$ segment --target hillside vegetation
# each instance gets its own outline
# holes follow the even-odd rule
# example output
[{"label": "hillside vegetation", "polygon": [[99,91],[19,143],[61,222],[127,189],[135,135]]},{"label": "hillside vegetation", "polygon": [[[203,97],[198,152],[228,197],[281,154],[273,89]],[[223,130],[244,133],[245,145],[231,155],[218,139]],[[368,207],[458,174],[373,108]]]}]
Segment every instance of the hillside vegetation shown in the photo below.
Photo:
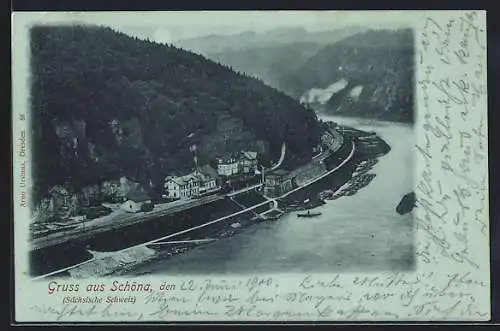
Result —
[{"label": "hillside vegetation", "polygon": [[414,44],[413,31],[408,28],[398,30],[373,30],[351,36],[323,48],[293,72],[283,77],[279,84],[280,88],[296,98],[320,110],[333,114],[381,119],[408,122],[413,122],[414,112],[413,96],[414,92]]},{"label": "hillside vegetation", "polygon": [[275,46],[264,46],[248,49],[227,51],[210,54],[205,55],[213,60],[230,66],[235,70],[249,74],[260,79],[267,84],[275,88],[280,89],[280,82],[283,77],[296,70],[308,60],[312,56],[325,46],[323,44],[312,42],[306,43],[293,43]]}]

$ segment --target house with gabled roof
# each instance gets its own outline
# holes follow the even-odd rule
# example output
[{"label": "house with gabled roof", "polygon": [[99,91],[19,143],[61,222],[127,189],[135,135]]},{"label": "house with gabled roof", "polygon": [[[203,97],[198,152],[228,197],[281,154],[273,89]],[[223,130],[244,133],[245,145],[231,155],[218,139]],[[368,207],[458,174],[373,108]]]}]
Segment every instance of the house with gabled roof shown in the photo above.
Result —
[{"label": "house with gabled roof", "polygon": [[219,176],[216,170],[209,165],[205,165],[196,169],[193,173],[196,176],[200,179],[200,195],[208,192],[215,191],[219,189],[218,182]]},{"label": "house with gabled roof", "polygon": [[200,195],[200,183],[201,181],[199,177],[192,173],[182,176],[170,176],[166,177],[165,182],[164,189],[165,187],[167,197],[173,199],[188,199],[192,197]]},{"label": "house with gabled roof", "polygon": [[166,192],[166,196],[171,199],[187,199],[198,196],[205,193],[214,192],[220,189],[219,182],[219,175],[215,169],[208,165],[204,165],[196,168],[194,171],[186,175],[180,176],[170,176],[166,177],[164,187]]},{"label": "house with gabled roof", "polygon": [[239,168],[240,163],[238,157],[234,155],[229,155],[218,159],[217,170],[218,174],[221,176],[229,177],[238,174],[239,172],[240,166]]},{"label": "house with gabled roof", "polygon": [[257,170],[257,152],[247,151],[243,151],[241,152],[240,161],[240,168],[242,172],[246,174],[251,173],[255,173],[255,170]]},{"label": "house with gabled roof", "polygon": [[231,176],[243,174],[255,174],[255,170],[257,170],[257,152],[249,151],[241,151],[240,153],[233,155],[229,155],[225,157],[218,159],[218,167],[217,171],[219,175],[228,177]]}]

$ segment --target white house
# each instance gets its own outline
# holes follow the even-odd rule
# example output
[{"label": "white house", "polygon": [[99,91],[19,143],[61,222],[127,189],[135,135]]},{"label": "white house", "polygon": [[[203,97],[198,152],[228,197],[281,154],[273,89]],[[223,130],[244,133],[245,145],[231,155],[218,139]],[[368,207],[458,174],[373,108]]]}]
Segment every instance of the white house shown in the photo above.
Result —
[{"label": "white house", "polygon": [[219,188],[217,182],[218,176],[217,171],[210,166],[206,165],[195,170],[194,175],[200,179],[200,194],[218,190]]},{"label": "white house", "polygon": [[194,196],[199,195],[200,191],[200,179],[196,175],[192,174],[181,176],[171,176],[167,177],[165,183],[165,187],[167,194],[167,198],[180,199],[188,199]]},{"label": "white house", "polygon": [[218,160],[218,167],[217,171],[219,175],[224,176],[231,176],[241,174],[255,173],[255,171],[257,168],[257,152],[247,151],[243,151],[236,156],[225,157]]},{"label": "white house", "polygon": [[225,157],[223,158],[218,160],[218,167],[217,171],[219,175],[224,176],[230,176],[235,175],[239,173],[239,160],[233,157]]},{"label": "white house", "polygon": [[241,153],[240,163],[240,167],[243,173],[247,174],[248,173],[254,173],[257,169],[257,152],[246,151]]}]

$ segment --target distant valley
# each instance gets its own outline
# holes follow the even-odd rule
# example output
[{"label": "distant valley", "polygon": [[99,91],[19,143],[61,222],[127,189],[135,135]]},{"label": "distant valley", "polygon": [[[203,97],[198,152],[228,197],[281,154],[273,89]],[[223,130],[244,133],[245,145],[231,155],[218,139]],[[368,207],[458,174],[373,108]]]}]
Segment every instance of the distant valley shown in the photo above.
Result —
[{"label": "distant valley", "polygon": [[292,44],[300,44],[304,45],[311,44],[328,45],[360,32],[366,31],[366,28],[356,27],[351,27],[328,31],[308,31],[302,28],[278,29],[260,33],[250,31],[232,35],[212,35],[175,41],[174,44],[178,47],[208,56],[215,54],[221,54],[263,48],[267,47],[286,46]]},{"label": "distant valley", "polygon": [[177,45],[197,52],[213,60],[230,66],[235,70],[255,77],[289,95],[320,112],[344,116],[362,117],[394,121],[412,123],[414,115],[413,95],[414,57],[413,34],[412,29],[386,30],[371,30],[360,28],[347,28],[336,31],[312,33],[300,29],[286,30],[265,34],[250,33],[231,36],[215,36],[179,41]]}]

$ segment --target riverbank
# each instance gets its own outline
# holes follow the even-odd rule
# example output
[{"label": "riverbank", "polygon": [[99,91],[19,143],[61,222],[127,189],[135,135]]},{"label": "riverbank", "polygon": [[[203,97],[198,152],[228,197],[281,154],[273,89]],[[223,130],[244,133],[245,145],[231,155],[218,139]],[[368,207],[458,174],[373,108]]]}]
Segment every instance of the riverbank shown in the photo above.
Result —
[{"label": "riverbank", "polygon": [[[323,188],[327,187],[332,193],[331,197],[322,197],[326,200],[334,200],[353,195],[368,185],[375,176],[369,173],[377,163],[377,160],[381,155],[382,150],[388,151],[386,147],[387,144],[377,137],[372,137],[373,139],[369,142],[357,142],[359,151],[341,174],[333,174],[319,183],[300,191],[310,198],[319,197],[324,192]],[[219,233],[214,235],[208,236],[214,240],[196,244],[192,244],[188,243],[178,246],[159,249],[153,257],[127,267],[121,268],[109,274],[115,276],[132,274],[137,276],[151,273],[143,270],[147,270],[149,265],[154,265],[157,263],[165,263],[196,248],[203,248],[200,246],[209,246],[225,240],[234,240],[240,235],[245,235],[248,229],[258,224],[266,223],[278,225],[284,217],[296,213],[290,210],[287,212],[272,212],[276,217],[271,220],[262,220],[256,217],[248,218],[245,220],[241,218],[237,220],[239,228],[232,228],[231,225],[218,229]],[[374,146],[374,141],[378,141],[380,147],[372,150],[374,158],[369,156],[366,148],[362,148],[362,145],[367,143]],[[286,199],[280,205],[280,209],[287,209],[294,199]],[[363,133],[363,136],[372,136],[368,133]]]},{"label": "riverbank", "polygon": [[[230,238],[195,247],[173,257],[148,263],[129,272],[129,276],[150,274],[167,277],[174,275],[208,276],[285,273],[323,273],[410,272],[415,265],[414,224],[412,214],[399,215],[395,208],[403,196],[413,188],[414,151],[411,147],[415,137],[413,128],[404,124],[368,126],[354,119],[349,123],[343,123],[335,118],[331,120],[368,132],[374,132],[390,146],[390,151],[382,157],[359,152],[337,171],[335,176],[328,176],[312,187],[309,196],[324,189],[345,185],[344,189],[361,181],[359,175],[363,173],[376,175],[372,180],[355,190],[355,194],[351,196],[339,191],[336,199],[316,208],[312,212],[322,214],[311,218],[298,218],[295,211],[283,215],[276,221],[268,221],[252,225],[236,233]],[[366,162],[358,168],[361,159],[376,159],[376,162]]]},{"label": "riverbank", "polygon": [[[398,117],[384,116],[375,117],[371,114],[367,114],[359,113],[353,118],[363,121],[369,125],[376,126],[382,125],[385,123],[395,124],[397,125],[401,124],[406,125],[414,125],[414,119],[411,120]],[[317,110],[318,117],[326,118],[333,117],[337,118],[341,120],[352,120],[353,117],[348,114],[339,113],[335,112],[321,110]]]},{"label": "riverbank", "polygon": [[[230,238],[239,232],[261,221],[254,213],[248,212],[226,222],[214,225],[204,231],[203,235],[199,235],[195,241],[189,235],[177,236],[175,241],[169,239],[153,243],[149,245],[142,245],[129,248],[114,252],[92,252],[95,258],[86,263],[82,264],[65,272],[56,274],[58,277],[65,276],[75,278],[118,276],[126,275],[133,272],[138,267],[161,260],[165,260],[184,253],[196,247],[209,244],[215,241],[226,240]],[[239,226],[233,227],[236,223]]]}]

